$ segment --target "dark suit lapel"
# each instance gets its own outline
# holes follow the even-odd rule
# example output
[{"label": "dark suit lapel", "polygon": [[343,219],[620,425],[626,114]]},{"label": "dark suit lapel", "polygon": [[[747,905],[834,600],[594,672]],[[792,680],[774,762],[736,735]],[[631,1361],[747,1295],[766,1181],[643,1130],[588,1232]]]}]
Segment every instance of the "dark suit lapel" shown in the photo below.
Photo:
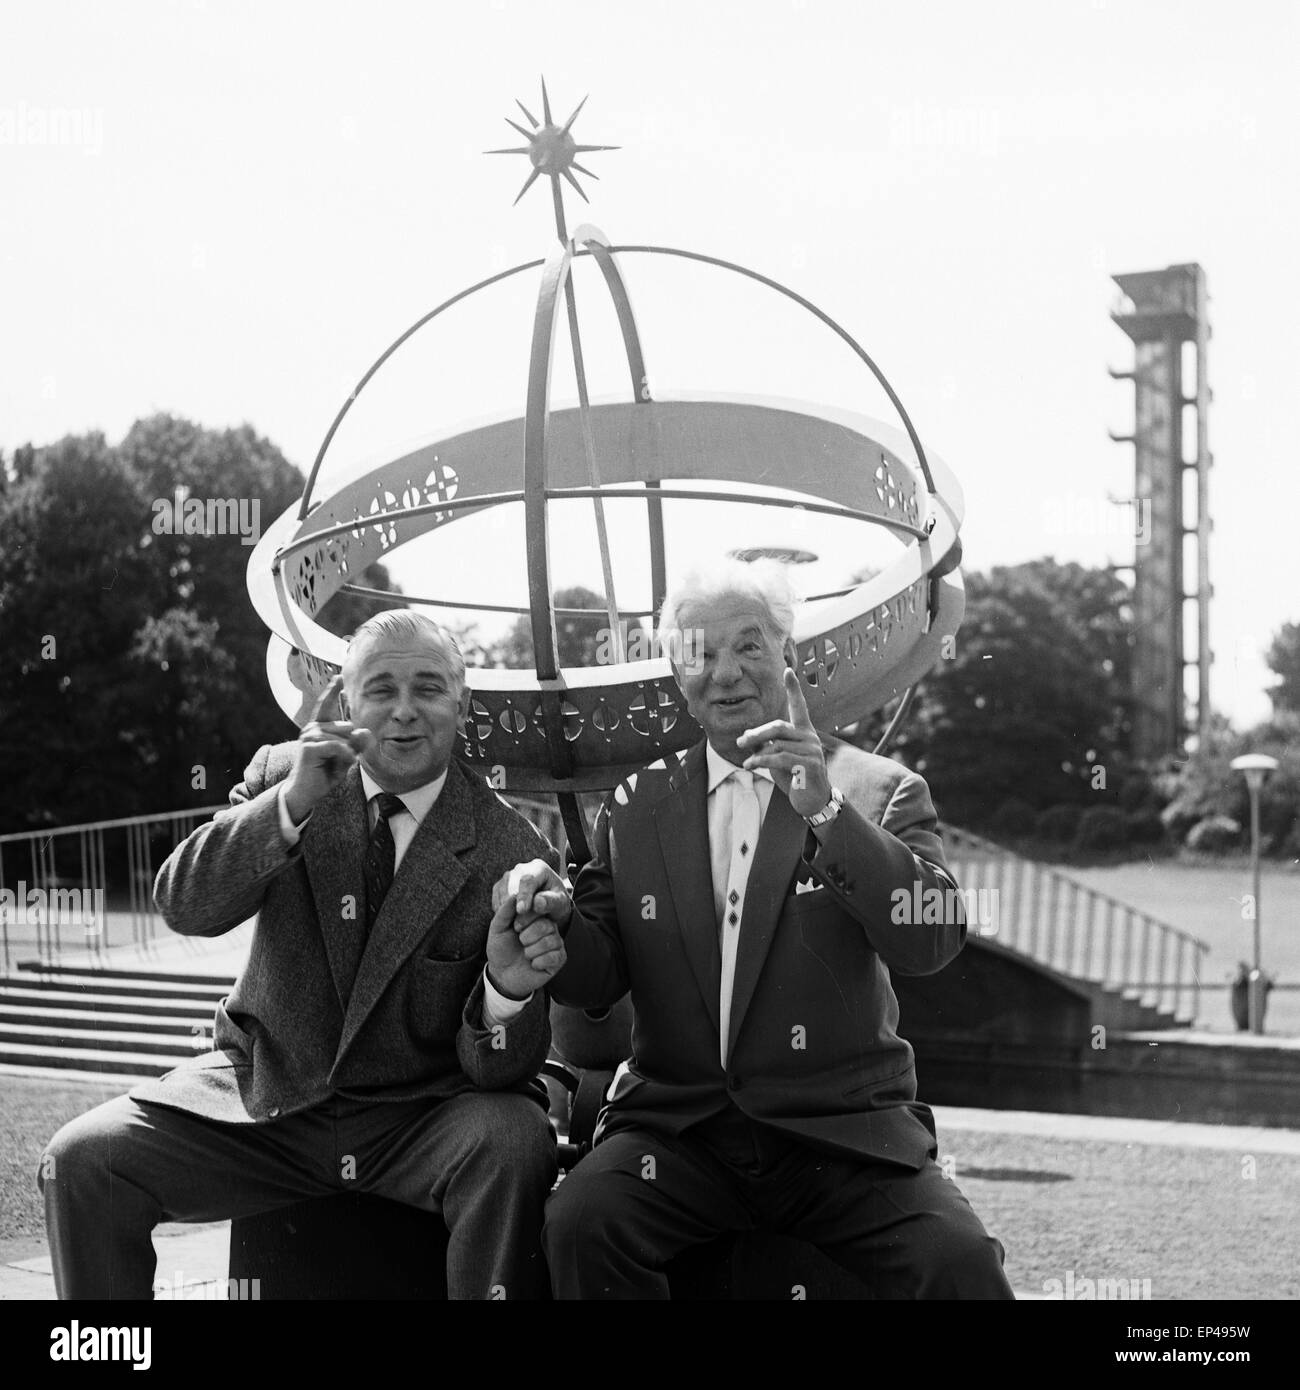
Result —
[{"label": "dark suit lapel", "polygon": [[[469,870],[458,860],[456,852],[474,846],[476,835],[471,796],[463,773],[453,761],[439,798],[421,823],[398,868],[372,928],[347,1007],[338,1056],[342,1057],[393,977],[417,946],[436,928],[440,917],[469,877]],[[486,920],[474,937],[474,948],[481,950],[487,927]],[[447,954],[457,954],[456,946]]]},{"label": "dark suit lapel", "polygon": [[807,823],[794,811],[786,795],[774,785],[746,886],[733,988],[727,1056],[733,1052],[738,1034],[763,967],[798,863],[807,831]]},{"label": "dark suit lapel", "polygon": [[683,946],[714,1029],[718,1030],[721,963],[715,915],[707,813],[708,781],[704,742],[691,748],[673,780],[674,791],[655,806],[653,815]]},{"label": "dark suit lapel", "polygon": [[[329,965],[341,1005],[347,997],[357,971],[365,931],[363,862],[369,835],[365,798],[359,769],[354,765],[349,771],[342,787],[318,803],[303,834],[303,851]],[[352,915],[344,916],[347,905]]]}]

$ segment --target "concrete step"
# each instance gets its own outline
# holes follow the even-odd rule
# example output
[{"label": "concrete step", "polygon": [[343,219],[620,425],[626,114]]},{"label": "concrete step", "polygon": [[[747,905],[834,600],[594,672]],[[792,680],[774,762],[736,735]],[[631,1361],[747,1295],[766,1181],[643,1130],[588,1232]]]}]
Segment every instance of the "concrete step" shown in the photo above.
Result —
[{"label": "concrete step", "polygon": [[39,1045],[0,1041],[0,1064],[67,1070],[102,1072],[118,1075],[158,1076],[170,1070],[182,1059],[179,1054],[170,1057],[87,1047],[81,1048],[55,1048]]},{"label": "concrete step", "polygon": [[143,981],[162,981],[179,984],[213,986],[228,991],[235,981],[230,976],[184,972],[148,971],[107,968],[88,971],[83,967],[42,964],[38,961],[24,961],[17,964],[18,971],[56,978],[62,976],[91,977],[96,979],[125,980],[135,983]]},{"label": "concrete step", "polygon": [[213,1022],[213,1011],[163,1014],[143,1014],[114,1011],[104,1011],[86,1006],[79,1008],[50,1008],[42,1003],[14,1004],[0,994],[0,1025],[40,1025],[61,1028],[71,1032],[109,1030],[191,1036],[195,1028],[210,1030]]},{"label": "concrete step", "polygon": [[1178,1026],[1173,1012],[1157,1005],[1154,1001],[1154,992],[1122,987],[1118,991],[1135,1018],[1143,1019],[1147,1022],[1132,1025],[1129,1031],[1147,1031],[1164,1027]]},{"label": "concrete step", "polygon": [[208,1036],[188,1032],[161,1034],[115,1029],[99,1029],[92,1033],[73,1031],[63,1027],[24,1023],[20,1024],[0,1023],[0,1052],[11,1045],[77,1052],[88,1048],[97,1052],[125,1052],[182,1059],[209,1050],[211,1043]]},{"label": "concrete step", "polygon": [[1093,1023],[1104,1026],[1110,1031],[1150,1031],[1182,1027],[1173,1014],[1143,1003],[1137,992],[1066,974],[1053,967],[1047,967],[1077,988],[1085,991],[1091,997],[1093,1010]]},{"label": "concrete step", "polygon": [[43,973],[25,972],[0,977],[0,989],[13,989],[97,995],[137,996],[145,998],[171,998],[215,1001],[228,993],[234,982],[216,983],[175,982],[142,975],[105,978],[97,972],[64,972],[46,978]]},{"label": "concrete step", "polygon": [[0,981],[0,1007],[12,1007],[48,1009],[88,1010],[103,1013],[131,1013],[143,1015],[180,1016],[210,1020],[214,1013],[217,998],[179,998],[172,996],[109,995],[58,990],[46,990],[14,987]]}]

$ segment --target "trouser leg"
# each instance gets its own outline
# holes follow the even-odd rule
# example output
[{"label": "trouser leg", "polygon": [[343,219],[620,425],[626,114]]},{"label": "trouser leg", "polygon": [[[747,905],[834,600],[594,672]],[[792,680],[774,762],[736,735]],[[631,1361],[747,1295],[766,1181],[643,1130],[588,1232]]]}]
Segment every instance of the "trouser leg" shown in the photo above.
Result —
[{"label": "trouser leg", "polygon": [[296,1116],[268,1125],[226,1125],[124,1096],[94,1108],[66,1124],[47,1145],[38,1168],[38,1184],[43,1193],[57,1296],[62,1299],[151,1299],[157,1262],[150,1233],[162,1221],[215,1221],[268,1210],[331,1190],[314,1156],[313,1135],[326,1132],[316,1119]]},{"label": "trouser leg", "polygon": [[930,1158],[920,1171],[886,1163],[841,1159],[801,1149],[780,1164],[765,1184],[764,1201],[770,1221],[786,1233],[811,1242],[870,1285],[882,1299],[1010,1299],[1015,1297],[1003,1271],[1003,1246],[987,1232],[963,1194]]},{"label": "trouser leg", "polygon": [[358,1171],[359,1187],[442,1215],[448,1229],[447,1270],[448,1296],[453,1299],[535,1299],[549,1296],[549,1282],[540,1243],[543,1207],[557,1172],[555,1139],[545,1112],[533,1098],[511,1092],[472,1092],[453,1097],[415,1117],[372,1149]]},{"label": "trouser leg", "polygon": [[729,1230],[751,1229],[752,1215],[733,1176],[700,1143],[637,1129],[624,1129],[608,1136],[562,1181],[548,1203],[543,1237],[556,1298],[563,1299],[668,1299],[670,1289],[661,1267],[678,1252]]}]

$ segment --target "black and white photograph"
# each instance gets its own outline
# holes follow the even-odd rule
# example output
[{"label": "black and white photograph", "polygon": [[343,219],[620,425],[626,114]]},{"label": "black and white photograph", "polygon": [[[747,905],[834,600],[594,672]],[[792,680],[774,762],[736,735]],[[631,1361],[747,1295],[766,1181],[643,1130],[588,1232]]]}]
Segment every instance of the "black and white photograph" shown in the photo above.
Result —
[{"label": "black and white photograph", "polygon": [[[904,1312],[895,1336],[937,1342],[935,1370],[982,1334],[1024,1368],[1272,1364],[1283,1302],[1300,1298],[1300,486],[1292,414],[1300,363],[1299,9],[1289,0],[995,0],[616,3],[56,0],[0,11],[0,1294],[0,1323],[33,1367],[80,1360],[176,1374],[224,1315],[127,1303],[238,1303],[247,1328],[296,1328],[327,1369],[333,1303],[365,1303],[370,1349],[419,1345],[407,1302],[944,1302],[953,1337]],[[558,1309],[515,1324],[578,1341],[604,1321]],[[1094,1305],[954,1311],[954,1302]]]}]

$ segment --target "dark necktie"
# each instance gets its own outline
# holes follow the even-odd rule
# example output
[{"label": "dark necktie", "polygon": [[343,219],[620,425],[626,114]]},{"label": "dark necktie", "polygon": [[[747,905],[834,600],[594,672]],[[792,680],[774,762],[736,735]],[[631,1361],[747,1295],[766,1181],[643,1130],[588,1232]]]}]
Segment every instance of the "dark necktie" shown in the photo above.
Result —
[{"label": "dark necktie", "polygon": [[395,845],[389,821],[390,816],[407,809],[400,798],[391,793],[381,792],[374,798],[378,811],[378,816],[369,840],[363,866],[365,889],[365,924],[368,937],[393,878],[395,869]]}]

